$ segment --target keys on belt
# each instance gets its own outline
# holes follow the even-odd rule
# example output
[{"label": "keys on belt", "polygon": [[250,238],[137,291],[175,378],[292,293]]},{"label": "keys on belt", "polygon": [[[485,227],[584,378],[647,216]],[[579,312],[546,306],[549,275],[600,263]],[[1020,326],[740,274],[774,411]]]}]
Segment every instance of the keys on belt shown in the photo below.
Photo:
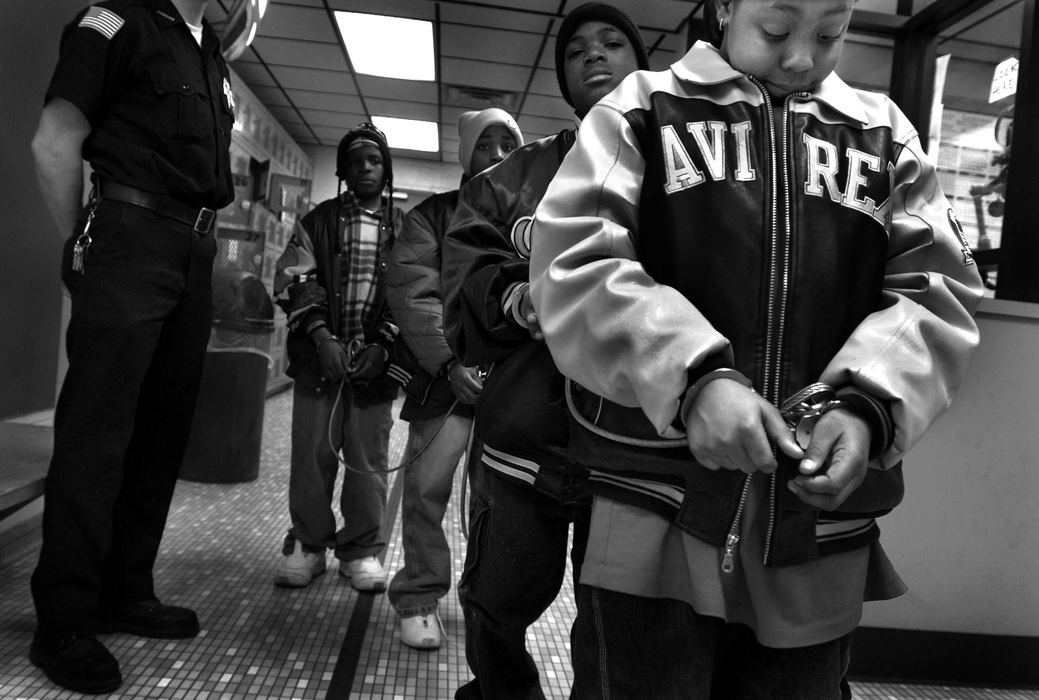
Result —
[{"label": "keys on belt", "polygon": [[216,211],[212,209],[194,207],[180,202],[167,196],[143,191],[135,188],[108,181],[98,181],[97,186],[97,198],[119,201],[154,211],[157,215],[177,221],[188,226],[200,234],[208,234],[212,232],[216,219]]}]

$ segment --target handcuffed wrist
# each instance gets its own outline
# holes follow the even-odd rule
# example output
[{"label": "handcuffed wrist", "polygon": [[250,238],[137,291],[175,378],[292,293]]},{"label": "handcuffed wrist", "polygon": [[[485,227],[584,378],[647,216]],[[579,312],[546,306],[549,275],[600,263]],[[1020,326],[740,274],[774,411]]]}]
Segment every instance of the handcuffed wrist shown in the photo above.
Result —
[{"label": "handcuffed wrist", "polygon": [[521,303],[523,295],[529,290],[529,282],[517,282],[512,284],[508,287],[503,295],[502,309],[506,316],[511,316],[514,321],[522,328],[529,328],[529,323],[523,316]]},{"label": "handcuffed wrist", "polygon": [[752,389],[753,385],[751,380],[737,370],[730,368],[718,368],[704,374],[688,386],[680,404],[679,418],[684,429],[687,423],[686,418],[691,410],[692,405],[707,384],[718,379],[730,379],[739,383],[747,388]]}]

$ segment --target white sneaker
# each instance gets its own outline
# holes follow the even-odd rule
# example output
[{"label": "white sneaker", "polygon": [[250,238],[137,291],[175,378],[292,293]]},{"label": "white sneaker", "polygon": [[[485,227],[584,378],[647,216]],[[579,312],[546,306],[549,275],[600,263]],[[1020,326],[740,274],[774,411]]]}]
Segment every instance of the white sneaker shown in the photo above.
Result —
[{"label": "white sneaker", "polygon": [[294,544],[291,552],[285,555],[276,572],[274,582],[276,586],[295,588],[304,587],[310,584],[315,577],[325,573],[326,569],[325,552],[320,553],[305,551],[301,542],[297,540]]},{"label": "white sneaker", "polygon": [[387,572],[374,555],[345,562],[340,562],[339,571],[340,575],[349,579],[352,586],[358,591],[380,591],[385,590],[387,583]]},{"label": "white sneaker", "polygon": [[437,613],[400,618],[400,637],[403,644],[413,648],[427,650],[438,649],[442,644],[441,623]]}]

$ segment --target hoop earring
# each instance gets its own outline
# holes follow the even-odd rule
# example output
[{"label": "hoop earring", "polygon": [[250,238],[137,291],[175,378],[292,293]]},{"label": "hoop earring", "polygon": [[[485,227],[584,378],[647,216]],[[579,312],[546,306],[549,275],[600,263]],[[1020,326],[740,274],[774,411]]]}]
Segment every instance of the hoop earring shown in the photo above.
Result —
[{"label": "hoop earring", "polygon": [[726,24],[726,20],[724,18],[720,17],[718,19],[718,25],[719,31],[723,32]]}]

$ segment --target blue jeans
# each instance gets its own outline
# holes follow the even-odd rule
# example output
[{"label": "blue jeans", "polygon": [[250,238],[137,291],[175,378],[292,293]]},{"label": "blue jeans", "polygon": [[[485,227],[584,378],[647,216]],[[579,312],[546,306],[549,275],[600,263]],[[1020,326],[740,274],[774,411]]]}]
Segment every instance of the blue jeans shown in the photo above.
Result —
[{"label": "blue jeans", "polygon": [[527,628],[541,616],[559,593],[565,574],[570,522],[574,523],[574,541],[571,555],[576,581],[587,542],[590,508],[586,505],[565,505],[523,484],[514,482],[481,464],[478,480],[474,478],[470,533],[465,563],[458,590],[465,617],[467,662],[475,677],[456,691],[456,700],[479,698],[489,700],[544,699],[537,668],[525,645]]},{"label": "blue jeans", "polygon": [[337,529],[336,518],[331,506],[339,464],[337,456],[330,446],[328,425],[335,399],[335,388],[320,392],[304,388],[296,383],[293,395],[289,503],[292,526],[290,534],[311,550],[333,548],[336,558],[343,562],[378,554],[386,544],[381,529],[387,498],[388,445],[392,423],[392,400],[360,408],[353,405],[351,388],[347,385],[332,424],[332,442],[341,447],[345,463],[351,468],[343,470],[340,504],[343,526]]},{"label": "blue jeans", "polygon": [[473,419],[452,414],[431,419],[410,421],[404,473],[401,520],[404,567],[395,574],[389,586],[388,595],[391,604],[401,617],[429,614],[437,610],[439,600],[449,592],[452,578],[450,551],[443,527],[443,521],[452,489],[455,469],[466,447]]},{"label": "blue jeans", "polygon": [[852,697],[844,679],[850,658],[850,634],[827,643],[781,650],[760,645],[749,627],[698,614],[688,604],[671,599],[638,597],[581,584],[578,588],[578,614],[570,637],[575,680],[570,698],[581,700],[608,698],[615,700],[652,698],[659,700],[711,699],[716,700],[835,700]]}]

